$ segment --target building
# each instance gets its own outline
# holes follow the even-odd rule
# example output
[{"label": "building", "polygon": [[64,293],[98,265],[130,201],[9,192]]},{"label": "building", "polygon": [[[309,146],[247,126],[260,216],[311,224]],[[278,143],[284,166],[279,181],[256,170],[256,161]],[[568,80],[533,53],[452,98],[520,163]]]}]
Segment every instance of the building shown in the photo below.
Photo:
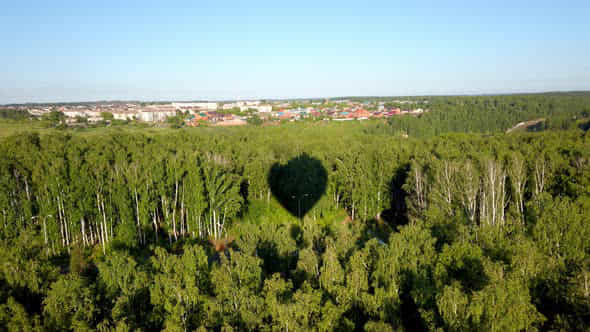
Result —
[{"label": "building", "polygon": [[75,109],[67,109],[62,111],[61,111],[64,115],[64,116],[68,118],[83,117],[87,117],[86,110],[82,109],[83,110]]},{"label": "building", "polygon": [[208,121],[209,119],[208,115],[204,113],[198,113],[190,116],[189,119],[185,120],[185,124],[188,126],[195,127],[200,125],[204,122]]},{"label": "building", "polygon": [[31,115],[36,116],[40,116],[49,113],[41,109],[29,109],[28,111]]},{"label": "building", "polygon": [[260,105],[261,102],[259,101],[238,101],[235,104],[239,107],[246,106],[253,107],[251,106],[256,106]]},{"label": "building", "polygon": [[119,120],[131,120],[135,119],[138,114],[139,113],[135,110],[118,110],[112,112],[113,116],[114,119]]},{"label": "building", "polygon": [[175,109],[180,110],[186,110],[190,111],[199,110],[212,111],[217,110],[218,106],[219,105],[215,102],[176,102],[171,104]]},{"label": "building", "polygon": [[224,114],[218,112],[212,111],[214,112],[207,112],[207,116],[210,122],[224,121]]},{"label": "building", "polygon": [[234,108],[235,108],[239,107],[234,103],[227,103],[229,104],[225,104],[222,106],[222,110],[230,110]]},{"label": "building", "polygon": [[164,121],[167,117],[175,116],[177,111],[176,107],[172,105],[150,105],[140,110],[142,111],[137,114],[137,118],[142,121],[149,122],[160,122]]},{"label": "building", "polygon": [[350,117],[358,119],[362,119],[362,120],[370,118],[372,115],[371,113],[363,109],[359,109],[349,114],[348,117]]},{"label": "building", "polygon": [[226,120],[218,122],[214,125],[219,126],[239,126],[246,125],[247,123],[245,120],[237,118],[234,118],[230,120]]},{"label": "building", "polygon": [[235,108],[239,108],[242,113],[250,109],[255,110],[260,113],[270,113],[272,110],[272,105],[266,104],[261,104],[260,101],[237,101],[239,102],[224,104],[222,107],[223,110],[230,110]]},{"label": "building", "polygon": [[256,109],[261,113],[270,113],[272,110],[272,106],[270,105],[258,105]]}]

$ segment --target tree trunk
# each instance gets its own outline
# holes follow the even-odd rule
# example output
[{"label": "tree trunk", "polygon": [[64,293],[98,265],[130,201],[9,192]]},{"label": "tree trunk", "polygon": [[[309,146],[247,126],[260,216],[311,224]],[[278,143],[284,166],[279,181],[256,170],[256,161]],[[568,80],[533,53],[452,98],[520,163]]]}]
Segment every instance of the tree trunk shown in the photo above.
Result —
[{"label": "tree trunk", "polygon": [[140,221],[139,210],[138,197],[137,188],[134,188],[134,194],[136,209],[136,220],[138,233],[139,243],[142,244],[142,234],[141,236],[142,231]]},{"label": "tree trunk", "polygon": [[155,236],[156,244],[158,241],[158,227],[156,217],[156,213],[154,210],[153,215],[153,223]]},{"label": "tree trunk", "polygon": [[87,243],[86,234],[85,225],[85,221],[83,216],[81,219],[81,226],[82,238],[83,246],[86,247]]},{"label": "tree trunk", "polygon": [[178,202],[178,181],[175,181],[175,191],[174,204],[172,208],[172,212],[173,230],[173,234],[176,242],[177,239],[176,222],[175,215],[176,217],[176,210]]}]

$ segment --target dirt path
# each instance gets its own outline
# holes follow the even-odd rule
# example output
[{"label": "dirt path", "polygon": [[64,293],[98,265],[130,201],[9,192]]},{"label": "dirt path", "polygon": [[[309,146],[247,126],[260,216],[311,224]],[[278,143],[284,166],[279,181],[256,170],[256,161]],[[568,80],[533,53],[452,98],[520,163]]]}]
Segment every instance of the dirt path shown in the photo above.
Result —
[{"label": "dirt path", "polygon": [[517,124],[513,127],[507,130],[506,133],[507,134],[512,133],[510,132],[516,131],[520,129],[525,129],[536,125],[541,122],[545,121],[545,118],[542,118],[538,119],[528,121],[522,122],[521,122]]}]

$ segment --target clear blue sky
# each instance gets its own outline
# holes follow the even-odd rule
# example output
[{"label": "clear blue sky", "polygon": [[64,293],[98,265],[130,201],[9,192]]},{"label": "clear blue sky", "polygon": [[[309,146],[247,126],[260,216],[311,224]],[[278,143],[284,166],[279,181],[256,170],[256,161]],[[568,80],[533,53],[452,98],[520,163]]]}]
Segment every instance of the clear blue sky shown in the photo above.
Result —
[{"label": "clear blue sky", "polygon": [[590,1],[349,1],[135,1],[23,1],[3,1],[0,7],[0,103],[39,101],[74,101],[110,99],[175,100],[299,97],[322,97],[352,95],[464,94],[564,90],[590,90]]}]

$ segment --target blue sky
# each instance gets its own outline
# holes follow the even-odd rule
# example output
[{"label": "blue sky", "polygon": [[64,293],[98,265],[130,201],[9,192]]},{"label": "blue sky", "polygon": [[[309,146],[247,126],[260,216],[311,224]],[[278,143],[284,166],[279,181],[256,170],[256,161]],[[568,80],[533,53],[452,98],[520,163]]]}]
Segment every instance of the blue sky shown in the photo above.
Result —
[{"label": "blue sky", "polygon": [[101,100],[107,99],[174,100],[315,97],[371,95],[469,94],[590,89],[590,1],[294,1],[23,1],[2,1],[0,14],[0,103]]}]

